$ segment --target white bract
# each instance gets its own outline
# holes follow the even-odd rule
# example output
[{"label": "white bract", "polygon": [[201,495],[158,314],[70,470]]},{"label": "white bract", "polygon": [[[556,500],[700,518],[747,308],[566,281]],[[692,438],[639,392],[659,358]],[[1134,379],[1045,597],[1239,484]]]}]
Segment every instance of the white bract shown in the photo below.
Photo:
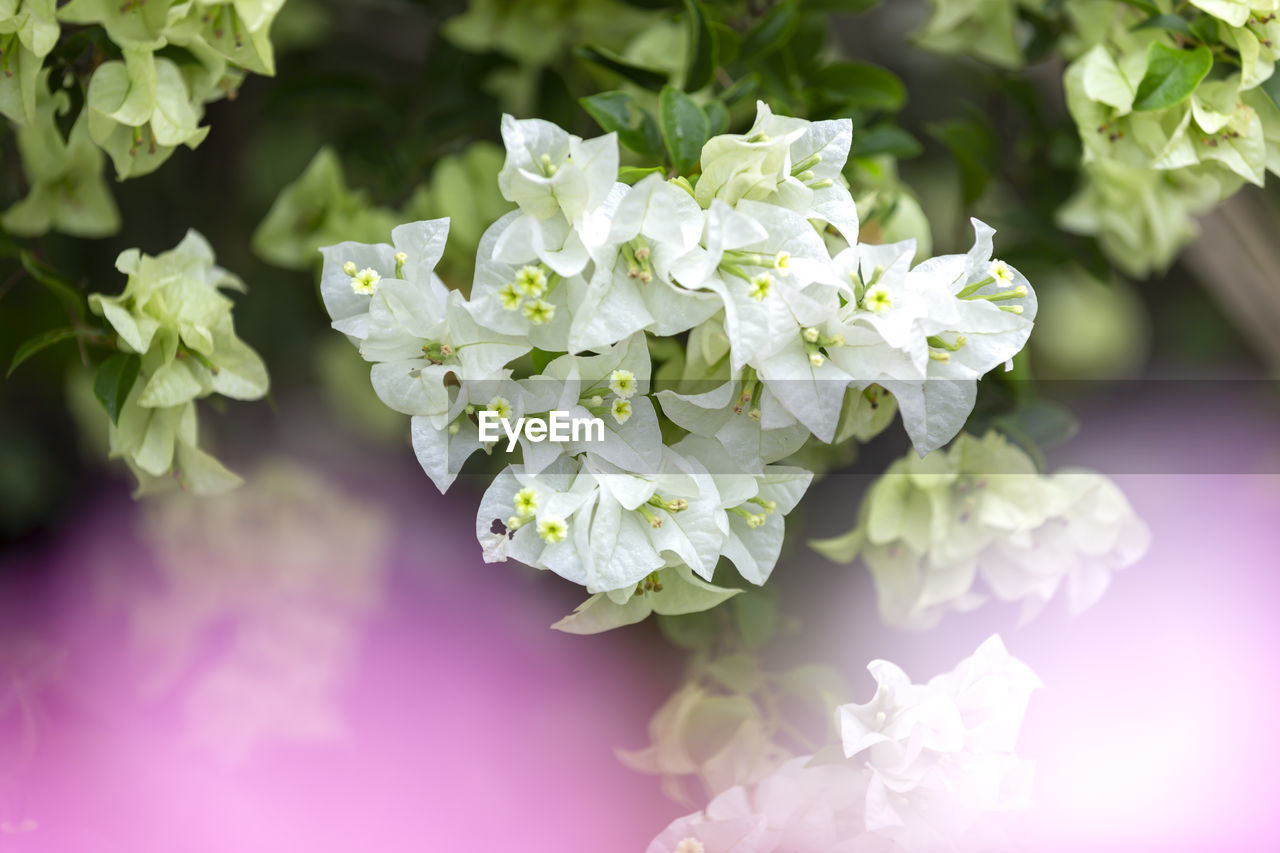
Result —
[{"label": "white bract", "polygon": [[590,237],[589,219],[607,197],[617,181],[619,157],[615,133],[587,141],[571,135],[552,123],[537,119],[519,121],[508,115],[503,117],[502,132],[508,158],[497,179],[504,198],[518,205],[520,213],[495,246],[495,256],[502,260],[521,261],[534,255],[562,276],[580,272],[588,261],[588,246],[594,242]]}]

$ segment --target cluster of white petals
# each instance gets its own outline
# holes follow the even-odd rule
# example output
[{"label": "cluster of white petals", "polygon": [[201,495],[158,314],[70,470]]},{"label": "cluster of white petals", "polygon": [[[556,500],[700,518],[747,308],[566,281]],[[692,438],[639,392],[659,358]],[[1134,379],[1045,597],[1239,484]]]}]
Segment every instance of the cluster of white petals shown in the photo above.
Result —
[{"label": "cluster of white petals", "polygon": [[[1035,318],[1035,295],[1019,273],[992,257],[992,229],[975,221],[976,241],[969,254],[934,258],[913,267],[915,244],[859,245],[857,209],[841,176],[852,138],[849,120],[812,122],[774,115],[762,102],[751,130],[708,140],[694,179],[650,174],[632,185],[620,181],[616,135],[583,140],[543,120],[502,120],[507,159],[498,179],[503,196],[517,208],[491,225],[481,240],[469,296],[447,289],[433,271],[445,247],[447,219],[398,226],[390,244],[343,243],[323,249],[322,294],[335,324],[372,364],[372,385],[387,406],[411,416],[413,445],[422,467],[443,492],[472,453],[497,447],[482,441],[477,421],[486,410],[511,420],[561,411],[605,422],[603,441],[538,442],[521,437],[522,459],[494,480],[483,501],[476,527],[487,560],[514,558],[580,583],[594,596],[561,628],[588,632],[639,620],[651,612],[682,612],[727,593],[707,583],[722,556],[750,583],[764,583],[781,549],[784,516],[806,491],[811,472],[775,465],[811,439],[829,443],[857,433],[844,427],[851,411],[887,389],[896,399],[905,427],[922,455],[954,438],[972,409],[977,379],[1021,350]],[[649,342],[676,337],[683,373],[655,393]]]},{"label": "cluster of white petals", "polygon": [[989,597],[975,588],[979,575],[996,599],[1022,603],[1022,621],[1032,618],[1064,586],[1070,612],[1079,613],[1099,600],[1115,572],[1136,562],[1148,549],[1150,533],[1118,487],[1103,475],[1083,469],[1063,469],[1047,476],[1039,473],[1030,457],[995,432],[978,439],[965,433],[946,450],[921,459],[910,455],[894,463],[869,491],[863,501],[859,524],[845,536],[812,544],[822,553],[845,562],[859,555],[874,576],[882,619],[896,627],[929,628],[948,611],[967,611],[982,604]]},{"label": "cluster of white petals", "polygon": [[1028,806],[1033,766],[1013,753],[1030,696],[1041,682],[1025,664],[1010,656],[999,637],[994,635],[950,672],[916,685],[899,667],[880,659],[867,666],[879,686],[870,702],[841,706],[836,713],[843,743],[840,758],[804,757],[793,759],[756,785],[735,787],[716,797],[703,811],[676,820],[648,846],[648,853],[749,853],[872,853],[984,849],[1000,831],[996,815]]}]

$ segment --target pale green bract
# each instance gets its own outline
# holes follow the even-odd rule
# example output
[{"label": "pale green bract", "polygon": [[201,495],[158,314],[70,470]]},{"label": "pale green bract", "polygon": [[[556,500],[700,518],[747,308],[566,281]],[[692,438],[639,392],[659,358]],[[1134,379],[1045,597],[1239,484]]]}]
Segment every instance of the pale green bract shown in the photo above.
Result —
[{"label": "pale green bract", "polygon": [[1117,37],[1110,44],[1097,44],[1069,67],[1064,78],[1069,108],[1080,129],[1084,152],[1081,188],[1059,213],[1059,223],[1068,230],[1097,236],[1116,264],[1135,277],[1167,267],[1182,247],[1197,233],[1193,218],[1234,193],[1244,183],[1263,185],[1270,158],[1263,120],[1245,93],[1260,82],[1261,72],[1247,63],[1241,73],[1218,79],[1205,79],[1171,105],[1147,110],[1140,95],[1158,51],[1164,49],[1163,36],[1154,31]]},{"label": "pale green bract", "polygon": [[1039,11],[1047,4],[1047,0],[931,0],[932,15],[915,38],[922,47],[938,52],[965,54],[1003,68],[1020,68],[1025,62],[1024,51],[1017,16],[1020,7]]},{"label": "pale green bract", "polygon": [[0,220],[7,231],[23,236],[36,236],[52,228],[64,233],[85,237],[100,237],[116,232],[120,222],[119,214],[102,173],[104,157],[89,137],[86,116],[82,112],[65,139],[57,125],[56,117],[69,109],[69,97],[62,91],[40,101],[32,121],[17,129],[17,142],[29,188],[27,196],[6,210]]},{"label": "pale green bract", "polygon": [[875,580],[882,618],[890,625],[909,628],[930,628],[948,611],[967,611],[982,604],[988,597],[973,588],[980,574],[996,599],[1021,602],[1023,621],[1032,617],[1064,586],[1073,614],[1091,606],[1107,588],[1112,573],[1137,561],[1147,549],[1150,534],[1115,484],[1101,474],[1070,468],[1041,476],[1029,456],[993,431],[980,439],[964,434],[948,450],[921,459],[910,456],[894,463],[863,497],[858,526],[843,536],[811,543],[820,553],[843,563],[860,556]]},{"label": "pale green bract", "polygon": [[1140,277],[1167,269],[1182,248],[1199,233],[1194,219],[1247,184],[1264,185],[1266,172],[1280,169],[1280,147],[1273,77],[1280,54],[1280,3],[1275,0],[1195,0],[1189,5],[1162,0],[1152,3],[1085,0],[1050,5],[1039,0],[934,0],[934,14],[919,36],[921,45],[940,52],[964,53],[1002,67],[1020,67],[1030,27],[1017,19],[1059,15],[1059,49],[1070,62],[1062,79],[1069,109],[1084,148],[1078,191],[1059,211],[1057,224],[1069,231],[1096,237],[1112,262],[1129,275]]},{"label": "pale green bract", "polygon": [[[777,726],[750,696],[751,682],[759,678],[753,658],[742,655],[711,662],[704,683],[690,682],[677,689],[652,717],[649,727],[652,744],[639,750],[618,750],[619,759],[633,770],[662,776],[664,791],[684,804],[704,797],[691,797],[685,782],[695,778],[712,798],[735,786],[756,784],[774,773],[793,754],[770,738]],[[746,688],[734,693],[725,690],[729,684]]]},{"label": "pale green bract", "polygon": [[141,48],[125,49],[123,61],[103,62],[91,79],[87,96],[88,125],[90,136],[111,158],[119,177],[124,178],[149,173],[163,163],[178,145],[197,147],[209,130],[198,126],[200,117],[193,105],[182,73],[174,62]]},{"label": "pale green bract", "polygon": [[252,248],[259,257],[272,264],[289,269],[309,269],[314,263],[315,253],[323,246],[342,240],[375,241],[389,235],[397,220],[393,212],[370,205],[365,195],[348,187],[339,159],[332,149],[324,147],[317,152],[300,176],[281,191],[252,236]]},{"label": "pale green bract", "polygon": [[[476,534],[489,561],[515,559],[581,584],[592,597],[555,627],[583,634],[637,622],[652,613],[677,614],[705,609],[769,578],[782,548],[786,515],[798,504],[814,471],[786,460],[812,446],[870,439],[898,412],[921,455],[943,445],[959,431],[973,406],[977,380],[1021,351],[1035,321],[1035,293],[1017,270],[992,257],[992,229],[976,221],[973,250],[914,263],[914,241],[887,246],[858,244],[858,213],[841,174],[852,140],[849,120],[813,122],[776,115],[762,102],[747,134],[715,136],[703,147],[701,174],[693,180],[650,175],[630,186],[618,180],[619,154],[614,134],[585,141],[544,120],[502,119],[507,158],[495,180],[504,199],[517,207],[488,226],[480,238],[467,298],[436,276],[450,222],[439,218],[398,226],[390,244],[347,241],[322,248],[321,293],[334,324],[371,364],[371,383],[384,404],[410,417],[414,450],[424,471],[443,492],[474,453],[521,452],[488,486],[476,518]],[[306,208],[320,221],[344,193],[334,163],[326,157],[285,195],[258,234],[262,244]],[[534,441],[526,434],[482,442],[479,424],[486,411],[509,420],[555,413],[601,422],[600,434],[561,441]],[[664,377],[653,376],[659,348]]]},{"label": "pale green bract", "polygon": [[37,109],[37,86],[43,59],[56,45],[60,30],[55,15],[55,0],[3,0],[0,4],[0,113],[20,126],[35,120]]},{"label": "pale green bract", "polygon": [[236,335],[231,314],[232,303],[222,289],[244,290],[241,280],[216,265],[212,249],[199,233],[190,230],[178,246],[155,257],[133,249],[121,253],[115,267],[129,277],[124,291],[115,297],[92,293],[88,301],[93,312],[103,317],[118,337],[120,351],[138,355],[141,369],[108,434],[112,458],[124,458],[139,480],[140,494],[178,485],[197,494],[216,494],[239,484],[239,479],[198,446],[195,400],[215,394],[244,401],[262,398],[268,390],[267,372],[259,356]]}]

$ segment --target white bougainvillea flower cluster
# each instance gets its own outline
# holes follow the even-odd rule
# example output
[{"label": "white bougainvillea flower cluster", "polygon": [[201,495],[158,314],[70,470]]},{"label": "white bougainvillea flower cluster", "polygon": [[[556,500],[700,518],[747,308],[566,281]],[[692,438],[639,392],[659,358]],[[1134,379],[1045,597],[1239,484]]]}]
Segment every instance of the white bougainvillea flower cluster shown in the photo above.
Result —
[{"label": "white bougainvillea flower cluster", "polygon": [[[695,178],[648,175],[631,186],[620,181],[616,136],[583,140],[546,121],[502,119],[507,158],[497,180],[503,196],[517,208],[492,224],[480,240],[469,296],[447,290],[433,271],[444,249],[448,219],[398,226],[390,244],[343,243],[325,248],[321,290],[334,323],[372,364],[372,384],[387,406],[411,416],[414,449],[425,471],[443,492],[473,452],[523,451],[488,489],[476,521],[487,560],[516,559],[580,583],[593,597],[557,627],[586,633],[636,621],[650,614],[705,610],[734,591],[709,583],[722,557],[748,582],[765,583],[781,549],[784,515],[796,505],[813,475],[804,469],[774,465],[812,439],[829,443],[884,427],[875,405],[888,388],[920,453],[939,447],[957,434],[973,405],[976,380],[1023,348],[1037,307],[1026,279],[992,255],[992,229],[975,221],[977,240],[968,255],[943,256],[911,268],[915,245],[860,246],[857,211],[841,175],[851,141],[850,121],[811,122],[775,115],[762,102],[751,130],[710,139]],[[563,442],[539,441],[526,434],[482,442],[480,426],[488,411],[512,422],[556,412],[604,421],[604,436]],[[685,352],[682,376],[655,394],[649,341],[666,338]]]},{"label": "white bougainvillea flower cluster", "polygon": [[748,853],[958,850],[1003,848],[981,845],[999,837],[998,815],[1028,806],[1033,766],[1013,753],[1031,694],[1042,685],[1027,665],[1010,656],[999,637],[994,635],[950,672],[917,685],[895,664],[878,659],[867,666],[879,686],[871,702],[841,706],[836,713],[842,743],[836,758],[810,756],[793,759],[755,785],[735,787],[717,796],[703,811],[677,819],[649,845],[648,853]]},{"label": "white bougainvillea flower cluster", "polygon": [[948,611],[966,611],[981,605],[989,596],[975,588],[979,575],[996,599],[1022,603],[1022,620],[1029,620],[1064,586],[1069,608],[1075,614],[1097,602],[1115,572],[1139,560],[1149,545],[1149,532],[1117,486],[1105,476],[1081,469],[1063,469],[1051,475],[1040,475],[1030,457],[995,432],[980,439],[964,434],[948,450],[919,459],[911,455],[894,463],[863,499],[858,526],[843,536],[813,543],[820,552],[843,563],[860,556],[874,577],[882,618],[890,625],[912,628],[930,628]]}]

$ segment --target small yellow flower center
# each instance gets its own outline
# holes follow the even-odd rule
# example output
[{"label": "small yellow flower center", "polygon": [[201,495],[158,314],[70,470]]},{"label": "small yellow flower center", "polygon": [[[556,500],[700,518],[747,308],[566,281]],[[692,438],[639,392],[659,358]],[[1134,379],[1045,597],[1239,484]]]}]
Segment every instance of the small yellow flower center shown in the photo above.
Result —
[{"label": "small yellow flower center", "polygon": [[531,324],[538,325],[549,323],[556,314],[556,307],[546,300],[537,300],[530,302],[525,302],[525,306],[520,311]]},{"label": "small yellow flower center", "polygon": [[564,519],[557,516],[545,516],[537,522],[536,530],[540,538],[547,544],[554,544],[564,540],[568,531],[568,524]]},{"label": "small yellow flower center", "polygon": [[521,301],[521,295],[516,289],[513,283],[507,282],[498,292],[498,298],[504,310],[513,311],[519,308]]},{"label": "small yellow flower center", "polygon": [[1006,285],[1011,284],[1014,280],[1014,272],[1012,267],[1002,260],[996,260],[991,263],[990,270],[990,275],[997,281]]},{"label": "small yellow flower center", "polygon": [[757,301],[763,301],[769,294],[773,281],[772,276],[766,273],[762,273],[751,278],[748,284],[748,295],[753,299]]},{"label": "small yellow flower center", "polygon": [[555,306],[545,300],[537,299],[537,300],[525,303],[522,309],[522,314],[531,323],[535,325],[541,325],[549,322],[553,319],[555,311]]},{"label": "small yellow flower center", "polygon": [[546,274],[541,268],[532,266],[523,266],[517,274],[514,283],[515,289],[524,295],[535,298],[540,297],[546,292],[548,282]]},{"label": "small yellow flower center", "polygon": [[488,402],[486,408],[490,411],[494,412],[501,418],[508,419],[513,411],[511,403],[505,398],[501,396],[496,396]]},{"label": "small yellow flower center", "polygon": [[624,369],[616,369],[610,373],[609,389],[617,396],[627,400],[637,392],[636,377],[632,371]]},{"label": "small yellow flower center", "polygon": [[864,298],[864,304],[866,308],[874,313],[879,314],[893,307],[893,301],[887,288],[882,285],[877,285],[868,289]]},{"label": "small yellow flower center", "polygon": [[352,291],[357,294],[366,295],[374,293],[381,278],[380,274],[371,268],[364,268],[355,273],[350,280]]},{"label": "small yellow flower center", "polygon": [[535,514],[539,505],[537,492],[530,488],[524,488],[517,493],[514,500],[514,505],[518,514],[522,516],[529,516]]}]

